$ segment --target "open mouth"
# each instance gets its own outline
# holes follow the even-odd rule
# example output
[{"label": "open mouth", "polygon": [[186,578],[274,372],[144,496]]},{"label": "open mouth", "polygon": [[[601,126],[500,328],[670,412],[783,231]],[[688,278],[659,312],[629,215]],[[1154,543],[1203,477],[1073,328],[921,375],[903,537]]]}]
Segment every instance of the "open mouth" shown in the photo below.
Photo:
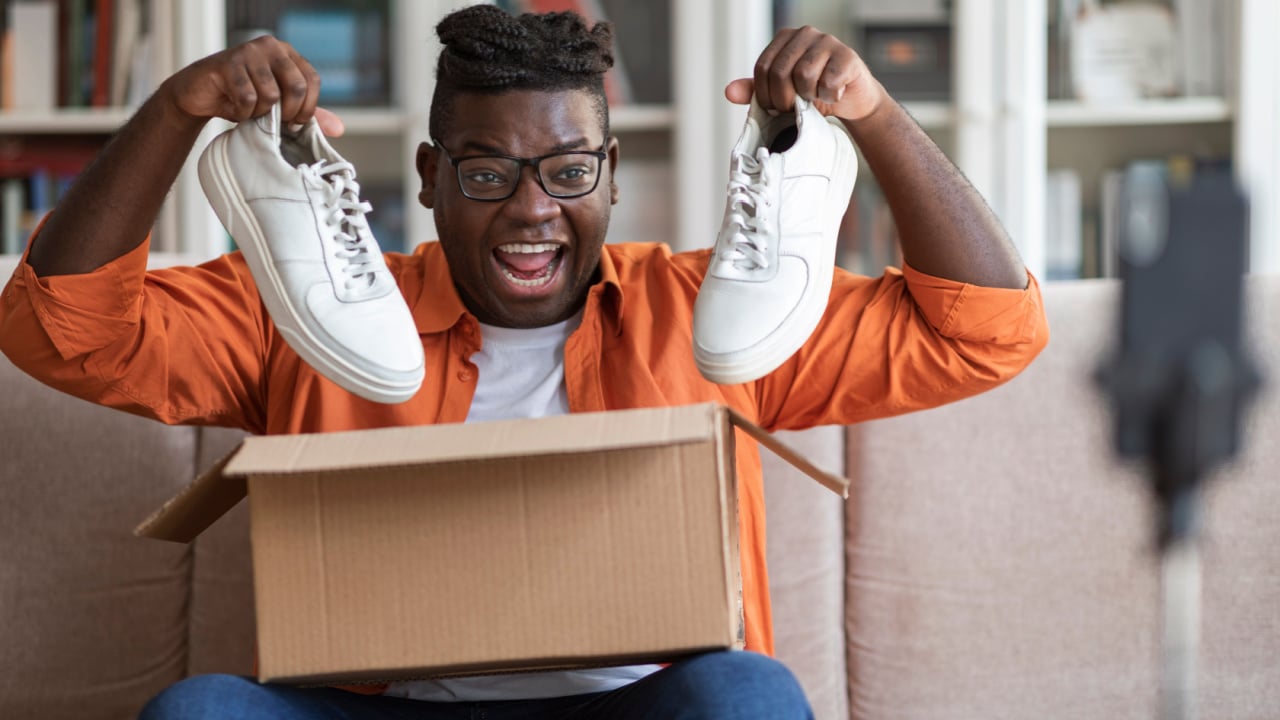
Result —
[{"label": "open mouth", "polygon": [[510,243],[499,246],[493,252],[498,269],[508,282],[517,287],[532,289],[547,286],[553,281],[561,264],[564,252],[564,247],[553,243]]}]

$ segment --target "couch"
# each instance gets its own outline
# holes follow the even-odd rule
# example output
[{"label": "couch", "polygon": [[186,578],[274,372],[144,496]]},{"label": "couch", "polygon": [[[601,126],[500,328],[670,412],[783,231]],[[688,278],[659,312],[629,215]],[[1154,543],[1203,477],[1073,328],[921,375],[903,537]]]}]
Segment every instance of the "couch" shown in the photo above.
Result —
[{"label": "couch", "polygon": [[[1149,498],[1140,469],[1111,459],[1108,408],[1090,378],[1113,333],[1118,286],[1101,280],[1046,285],[1044,289],[1053,337],[1046,351],[1022,376],[987,394],[934,410],[847,428],[827,427],[786,435],[820,465],[845,472],[853,481],[850,499],[843,501],[765,453],[769,552],[778,654],[798,675],[820,718],[1149,718],[1157,716],[1159,630],[1158,581]],[[0,718],[128,718],[164,686],[193,673],[251,671],[254,628],[244,503],[189,546],[133,538],[132,526],[233,445],[240,435],[229,430],[170,427],[87,404],[41,386],[0,359],[0,668]],[[1248,413],[1244,452],[1208,485],[1203,548],[1203,640],[1199,679],[1204,718],[1264,718],[1280,714],[1280,485],[1276,482],[1280,460],[1280,278],[1251,278],[1249,293],[1254,352],[1272,379]]]}]

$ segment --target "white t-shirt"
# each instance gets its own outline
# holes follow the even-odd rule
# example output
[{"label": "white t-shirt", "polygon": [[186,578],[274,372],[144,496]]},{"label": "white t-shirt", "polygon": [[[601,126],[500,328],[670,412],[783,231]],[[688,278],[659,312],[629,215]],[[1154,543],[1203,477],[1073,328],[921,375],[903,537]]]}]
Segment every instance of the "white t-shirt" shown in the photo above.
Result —
[{"label": "white t-shirt", "polygon": [[[550,416],[569,413],[564,380],[564,345],[581,320],[580,314],[552,326],[528,329],[501,328],[481,324],[482,348],[470,358],[478,370],[478,382],[466,422]],[[547,698],[607,691],[621,687],[658,670],[658,664],[577,670],[506,674],[393,683],[384,694],[427,701],[473,701]]]}]

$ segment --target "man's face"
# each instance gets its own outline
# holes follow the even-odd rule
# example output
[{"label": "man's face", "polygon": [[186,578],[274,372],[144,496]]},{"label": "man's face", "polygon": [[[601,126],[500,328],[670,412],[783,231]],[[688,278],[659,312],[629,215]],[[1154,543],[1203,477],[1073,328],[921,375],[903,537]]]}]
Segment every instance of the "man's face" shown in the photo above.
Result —
[{"label": "man's face", "polygon": [[513,196],[499,202],[482,202],[463,196],[451,157],[494,155],[532,158],[569,150],[600,150],[606,143],[591,95],[584,91],[534,91],[522,90],[493,95],[465,94],[455,97],[454,114],[446,137],[437,138],[446,152],[423,143],[418,152],[417,165],[423,184],[420,201],[433,211],[440,240],[455,286],[468,309],[484,324],[521,328],[545,326],[571,317],[581,306],[596,275],[611,209],[618,196],[612,175],[618,158],[617,141],[609,138],[597,188],[588,195],[563,200],[549,196],[538,183],[533,167],[523,167]]}]

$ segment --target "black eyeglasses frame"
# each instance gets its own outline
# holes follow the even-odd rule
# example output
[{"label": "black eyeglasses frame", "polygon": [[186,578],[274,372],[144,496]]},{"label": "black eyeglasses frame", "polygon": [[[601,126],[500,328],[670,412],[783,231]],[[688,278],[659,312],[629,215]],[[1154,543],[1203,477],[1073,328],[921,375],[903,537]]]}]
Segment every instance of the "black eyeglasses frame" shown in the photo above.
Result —
[{"label": "black eyeglasses frame", "polygon": [[[508,193],[501,197],[482,198],[468,194],[460,174],[460,165],[463,161],[478,159],[501,159],[516,162],[519,174],[527,166],[533,169],[535,181],[547,196],[557,199],[573,199],[589,195],[595,191],[598,187],[604,161],[608,156],[606,151],[608,141],[597,150],[566,150],[532,158],[528,158],[498,154],[480,154],[455,157],[438,138],[431,137],[432,142],[437,149],[443,152],[453,167],[456,182],[461,193],[468,199],[479,202],[502,202],[513,196],[518,188],[519,180],[512,184]],[[597,170],[595,174],[595,181],[591,187],[583,192],[571,194],[557,194],[550,191],[545,184],[541,175],[540,164],[543,160],[571,154],[585,154],[597,158]]]}]

